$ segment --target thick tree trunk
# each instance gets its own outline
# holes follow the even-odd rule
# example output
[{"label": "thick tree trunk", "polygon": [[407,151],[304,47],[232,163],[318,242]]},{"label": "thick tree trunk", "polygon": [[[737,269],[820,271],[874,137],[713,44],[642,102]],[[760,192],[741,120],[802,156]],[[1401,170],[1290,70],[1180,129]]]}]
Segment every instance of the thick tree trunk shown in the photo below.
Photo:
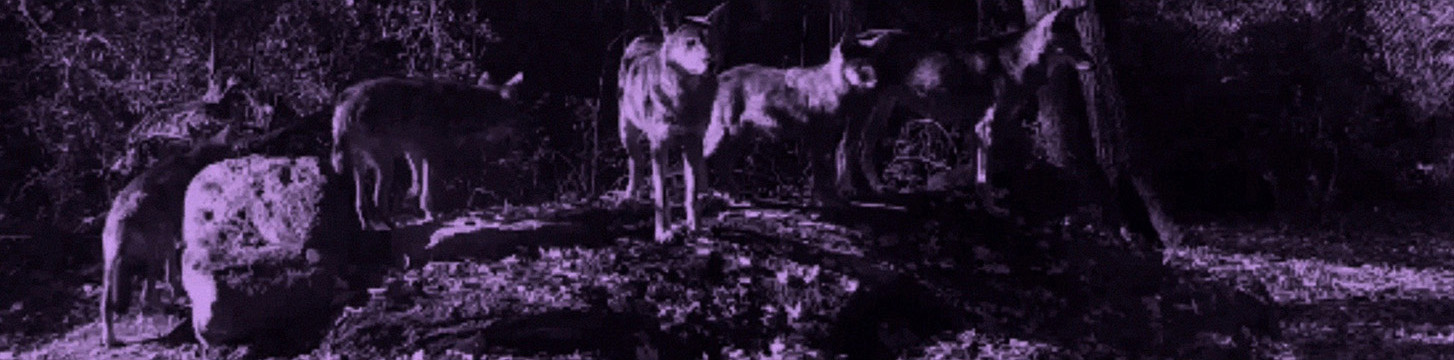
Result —
[{"label": "thick tree trunk", "polygon": [[[1077,80],[1073,70],[1051,72],[1048,84],[1038,91],[1037,128],[1041,137],[1049,135],[1051,139],[1037,138],[1036,142],[1048,162],[1071,170],[1078,185],[1076,204],[1100,204],[1111,220],[1120,221],[1132,231],[1158,240],[1164,244],[1173,244],[1180,241],[1180,232],[1166,212],[1161,200],[1142,171],[1137,171],[1130,156],[1136,151],[1126,131],[1126,115],[1098,12],[1089,0],[1024,0],[1026,24],[1033,23],[1046,13],[1062,7],[1089,6],[1089,11],[1077,18],[1076,28],[1086,52],[1095,60],[1095,71],[1080,72]],[[1077,93],[1084,101],[1084,112],[1072,108]]]},{"label": "thick tree trunk", "polygon": [[[1127,131],[1127,115],[1108,46],[1101,16],[1092,0],[1069,0],[1071,5],[1091,6],[1090,16],[1079,18],[1077,29],[1088,52],[1100,66],[1097,71],[1080,75],[1084,94],[1087,101],[1088,122],[1096,150],[1096,157],[1109,181],[1117,187],[1117,200],[1134,213],[1144,211],[1146,216],[1131,216],[1128,220],[1135,226],[1151,225],[1163,243],[1169,245],[1181,242],[1183,234],[1169,213],[1150,173],[1144,170],[1143,161],[1137,161],[1134,156],[1143,150],[1134,136]],[[1148,219],[1150,224],[1134,224]]]}]

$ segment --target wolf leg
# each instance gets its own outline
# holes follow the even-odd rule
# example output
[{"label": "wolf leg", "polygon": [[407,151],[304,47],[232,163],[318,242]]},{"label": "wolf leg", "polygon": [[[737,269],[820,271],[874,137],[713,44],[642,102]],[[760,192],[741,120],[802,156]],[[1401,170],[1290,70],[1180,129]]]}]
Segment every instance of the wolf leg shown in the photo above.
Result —
[{"label": "wolf leg", "polygon": [[419,196],[422,190],[421,187],[421,177],[422,175],[421,162],[424,161],[419,154],[411,153],[406,153],[406,162],[408,163],[411,176],[410,188],[406,192],[406,197],[410,197]]},{"label": "wolf leg", "polygon": [[661,141],[653,139],[651,148],[652,182],[652,199],[654,207],[654,234],[656,242],[665,242],[670,239],[671,234],[668,224],[669,208],[665,196],[665,174],[667,170],[668,161],[666,145]]},{"label": "wolf leg", "polygon": [[706,167],[704,161],[702,140],[688,135],[681,143],[683,156],[685,194],[684,205],[686,213],[688,229],[697,230],[699,225],[699,215],[700,210],[697,201],[700,191],[699,186],[705,186],[708,182]]},{"label": "wolf leg", "polygon": [[154,278],[155,273],[150,267],[145,275],[140,277],[141,295],[141,301],[138,306],[136,316],[138,324],[142,324],[142,328],[150,328],[153,323],[149,317],[147,317],[149,311],[155,313],[155,309],[161,308],[161,297],[156,288],[157,282]]},{"label": "wolf leg", "polygon": [[970,138],[972,142],[971,144],[975,150],[974,166],[976,171],[975,174],[975,184],[988,184],[988,148],[992,145],[991,126],[996,115],[996,107],[991,106],[981,118],[974,126],[974,135]]},{"label": "wolf leg", "polygon": [[1002,191],[993,186],[990,182],[989,175],[995,165],[990,159],[994,143],[993,138],[993,129],[998,126],[996,122],[1012,121],[1018,113],[1019,106],[1004,106],[996,105],[990,107],[982,118],[974,127],[976,140],[975,167],[976,171],[975,186],[976,195],[985,210],[992,214],[1000,216],[1008,215],[1009,211],[997,205],[998,198],[1002,195]]},{"label": "wolf leg", "polygon": [[115,347],[123,344],[116,338],[112,316],[112,306],[120,304],[121,291],[120,287],[125,285],[119,283],[122,261],[119,253],[107,259],[103,269],[103,286],[100,304],[100,315],[102,323],[102,345],[106,347]]},{"label": "wolf leg", "polygon": [[394,159],[390,158],[379,158],[374,159],[375,179],[375,186],[373,190],[372,198],[374,203],[375,219],[379,224],[372,226],[375,230],[385,230],[392,227],[391,215],[393,211],[392,202],[392,182],[394,175]]},{"label": "wolf leg", "polygon": [[837,145],[836,139],[809,139],[805,144],[810,154],[810,165],[812,169],[812,191],[817,201],[821,203],[823,207],[838,210],[846,208],[848,203],[837,190],[835,186],[836,175],[833,151]]},{"label": "wolf leg", "polygon": [[435,220],[435,216],[433,198],[432,183],[434,180],[432,174],[432,169],[429,158],[425,157],[419,159],[418,169],[416,169],[416,187],[420,188],[419,197],[419,207],[424,213],[426,222]]},{"label": "wolf leg", "polygon": [[[642,184],[644,176],[641,169],[649,161],[645,150],[640,142],[644,134],[641,130],[628,123],[622,123],[620,131],[620,135],[623,146],[628,153],[627,164],[628,175],[626,187],[623,191],[619,200],[623,201],[627,200],[634,199],[635,195]],[[625,118],[621,121],[626,122]]]},{"label": "wolf leg", "polygon": [[889,191],[882,181],[880,170],[877,163],[877,147],[880,140],[883,136],[888,124],[890,113],[897,101],[891,96],[885,95],[880,97],[878,103],[865,116],[859,134],[857,144],[858,167],[863,176],[869,191],[877,195],[881,195]]},{"label": "wolf leg", "polygon": [[355,186],[355,208],[359,223],[360,228],[366,230],[371,229],[371,224],[368,219],[368,197],[363,176],[363,171],[356,162],[351,171]]}]

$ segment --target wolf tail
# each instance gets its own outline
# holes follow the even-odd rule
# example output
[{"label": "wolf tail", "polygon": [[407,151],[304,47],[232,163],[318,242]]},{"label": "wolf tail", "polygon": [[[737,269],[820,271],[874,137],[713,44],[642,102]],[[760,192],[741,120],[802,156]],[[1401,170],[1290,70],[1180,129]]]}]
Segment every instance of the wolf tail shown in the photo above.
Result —
[{"label": "wolf tail", "polygon": [[745,108],[745,95],[740,87],[719,90],[713,102],[708,125],[703,140],[704,146],[703,153],[704,157],[710,157],[721,147],[723,142],[728,140],[732,128]]},{"label": "wolf tail", "polygon": [[[106,303],[113,313],[123,312],[130,307],[131,293],[129,281],[131,273],[127,271],[130,267],[123,259],[122,238],[126,232],[120,224],[108,224],[103,231],[103,261],[107,262],[103,266],[103,285],[102,301]],[[108,219],[108,222],[114,222],[118,219]],[[108,315],[103,312],[103,316]]]}]

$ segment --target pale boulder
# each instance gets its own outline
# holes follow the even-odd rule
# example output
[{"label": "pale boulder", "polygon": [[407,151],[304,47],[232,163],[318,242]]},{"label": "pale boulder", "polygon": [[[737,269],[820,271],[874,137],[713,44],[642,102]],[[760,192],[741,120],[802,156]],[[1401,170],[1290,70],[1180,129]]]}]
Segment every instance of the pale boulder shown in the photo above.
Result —
[{"label": "pale boulder", "polygon": [[327,205],[341,201],[324,199],[349,191],[329,188],[329,182],[316,157],[280,158],[251,156],[221,161],[201,170],[187,189],[182,230],[185,246],[182,258],[183,283],[191,300],[193,325],[199,340],[207,345],[256,340],[260,335],[279,334],[298,341],[299,330],[327,323],[336,309],[334,299],[342,290],[337,266],[341,251],[318,251],[322,249],[342,249],[334,239],[348,237],[329,229],[347,229],[332,222],[339,217],[328,215],[344,207]]}]

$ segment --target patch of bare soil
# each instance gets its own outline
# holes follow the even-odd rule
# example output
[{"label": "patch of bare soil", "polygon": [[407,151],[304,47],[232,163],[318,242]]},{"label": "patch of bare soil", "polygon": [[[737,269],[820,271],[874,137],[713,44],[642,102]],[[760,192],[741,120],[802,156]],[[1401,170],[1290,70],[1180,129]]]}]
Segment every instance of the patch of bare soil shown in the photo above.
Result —
[{"label": "patch of bare soil", "polygon": [[0,238],[0,359],[6,351],[23,351],[55,338],[67,330],[95,319],[99,304],[94,300],[99,293],[100,265],[99,257],[100,249],[99,239],[56,237],[38,234]]},{"label": "patch of bare soil", "polygon": [[1167,253],[1169,263],[1199,277],[1264,285],[1281,315],[1282,342],[1276,345],[1287,358],[1314,358],[1425,359],[1444,358],[1454,352],[1454,302],[1449,299],[1454,290],[1454,272],[1449,267],[1454,236],[1445,217],[1413,214],[1364,213],[1341,214],[1326,222],[1301,226],[1271,226],[1253,223],[1211,224],[1197,228],[1201,241]]}]

